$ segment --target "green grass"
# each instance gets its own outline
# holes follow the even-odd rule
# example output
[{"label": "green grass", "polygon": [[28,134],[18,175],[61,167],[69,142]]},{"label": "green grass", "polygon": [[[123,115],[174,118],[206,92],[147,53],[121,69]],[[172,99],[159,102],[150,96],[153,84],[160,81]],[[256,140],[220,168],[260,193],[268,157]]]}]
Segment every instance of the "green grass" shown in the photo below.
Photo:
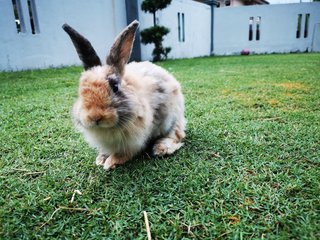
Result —
[{"label": "green grass", "polygon": [[[78,76],[83,69],[76,67],[8,73],[0,73],[0,239],[103,239],[146,239],[146,234],[143,211],[147,211],[153,239],[320,239],[320,173],[320,54],[285,55],[218,57],[168,61],[159,64],[174,74],[182,84],[186,100],[186,114],[188,121],[187,139],[183,148],[171,157],[151,159],[144,155],[108,173],[94,164],[96,153],[86,145],[81,135],[74,131],[70,118],[70,110],[77,93]],[[70,203],[74,190],[79,190],[83,195],[75,195],[74,201]]]}]

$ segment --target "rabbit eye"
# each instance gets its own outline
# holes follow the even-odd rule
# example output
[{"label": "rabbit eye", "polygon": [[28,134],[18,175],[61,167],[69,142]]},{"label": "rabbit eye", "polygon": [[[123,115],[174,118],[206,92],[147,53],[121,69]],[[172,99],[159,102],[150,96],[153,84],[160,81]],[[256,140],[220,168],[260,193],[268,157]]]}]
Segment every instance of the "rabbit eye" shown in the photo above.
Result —
[{"label": "rabbit eye", "polygon": [[120,82],[118,78],[111,76],[110,75],[107,79],[109,83],[109,85],[114,93],[117,93],[119,90],[119,82]]},{"label": "rabbit eye", "polygon": [[117,93],[119,89],[118,87],[118,83],[114,83],[116,84],[110,84],[111,87],[114,93]]}]

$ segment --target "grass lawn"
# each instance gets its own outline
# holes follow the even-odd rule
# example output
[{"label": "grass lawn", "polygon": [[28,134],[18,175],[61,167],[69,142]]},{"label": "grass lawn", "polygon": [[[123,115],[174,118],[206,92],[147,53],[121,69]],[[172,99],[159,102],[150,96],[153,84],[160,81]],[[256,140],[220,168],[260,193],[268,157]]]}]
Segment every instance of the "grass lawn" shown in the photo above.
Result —
[{"label": "grass lawn", "polygon": [[97,153],[88,147],[79,133],[75,132],[70,119],[70,110],[77,93],[78,78],[82,69],[78,67],[7,73],[0,74],[0,239],[103,239],[147,239],[143,211],[147,211],[153,239],[320,239],[320,54],[294,54],[283,55],[219,57],[166,61],[159,64],[174,74],[182,84],[186,101],[186,114],[188,121],[187,137],[183,148],[171,157],[150,159],[145,154],[108,173],[93,164]]}]

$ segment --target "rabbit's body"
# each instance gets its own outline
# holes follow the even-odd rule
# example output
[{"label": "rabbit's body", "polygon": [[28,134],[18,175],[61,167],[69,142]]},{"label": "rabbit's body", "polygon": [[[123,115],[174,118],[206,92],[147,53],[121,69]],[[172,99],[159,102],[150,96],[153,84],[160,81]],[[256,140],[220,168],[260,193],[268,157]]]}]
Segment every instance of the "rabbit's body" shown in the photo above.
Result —
[{"label": "rabbit's body", "polygon": [[[145,116],[150,122],[145,125],[149,126],[150,123],[150,134],[147,135],[153,140],[162,136],[166,136],[175,126],[177,124],[181,125],[181,129],[183,132],[185,127],[184,110],[184,99],[182,94],[180,85],[174,77],[162,68],[149,62],[144,62],[138,63],[134,62],[127,65],[124,77],[124,81],[133,86],[137,95],[141,100],[140,112],[144,112]],[[149,112],[145,110],[150,109]]]},{"label": "rabbit's body", "polygon": [[[112,168],[127,161],[146,147],[149,142],[154,142],[153,154],[160,156],[171,154],[182,146],[182,140],[185,135],[184,100],[180,85],[174,77],[162,68],[149,62],[133,62],[129,64],[122,62],[122,53],[127,59],[130,54],[131,47],[129,53],[126,42],[132,33],[130,26],[118,38],[106,60],[112,63],[102,66],[92,66],[82,73],[79,86],[79,96],[73,108],[72,115],[76,126],[83,134],[90,145],[98,149],[99,154],[95,162],[99,165],[103,165],[106,170]],[[126,47],[121,48],[122,44]]]}]

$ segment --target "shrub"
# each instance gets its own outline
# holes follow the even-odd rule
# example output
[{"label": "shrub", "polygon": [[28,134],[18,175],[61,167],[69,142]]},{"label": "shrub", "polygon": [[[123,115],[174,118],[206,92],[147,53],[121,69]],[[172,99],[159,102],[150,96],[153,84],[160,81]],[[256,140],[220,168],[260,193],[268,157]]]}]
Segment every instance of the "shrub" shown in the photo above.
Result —
[{"label": "shrub", "polygon": [[153,15],[153,20],[154,26],[148,28],[141,31],[141,37],[142,43],[146,44],[150,44],[154,43],[155,47],[152,53],[153,57],[153,61],[159,61],[163,59],[164,58],[166,59],[168,54],[171,50],[171,48],[169,47],[163,47],[162,43],[164,39],[164,36],[168,34],[170,31],[167,27],[157,25],[156,20],[156,11],[159,10],[166,8],[171,2],[171,0],[144,0],[141,5],[141,9],[146,12],[152,13]]}]

